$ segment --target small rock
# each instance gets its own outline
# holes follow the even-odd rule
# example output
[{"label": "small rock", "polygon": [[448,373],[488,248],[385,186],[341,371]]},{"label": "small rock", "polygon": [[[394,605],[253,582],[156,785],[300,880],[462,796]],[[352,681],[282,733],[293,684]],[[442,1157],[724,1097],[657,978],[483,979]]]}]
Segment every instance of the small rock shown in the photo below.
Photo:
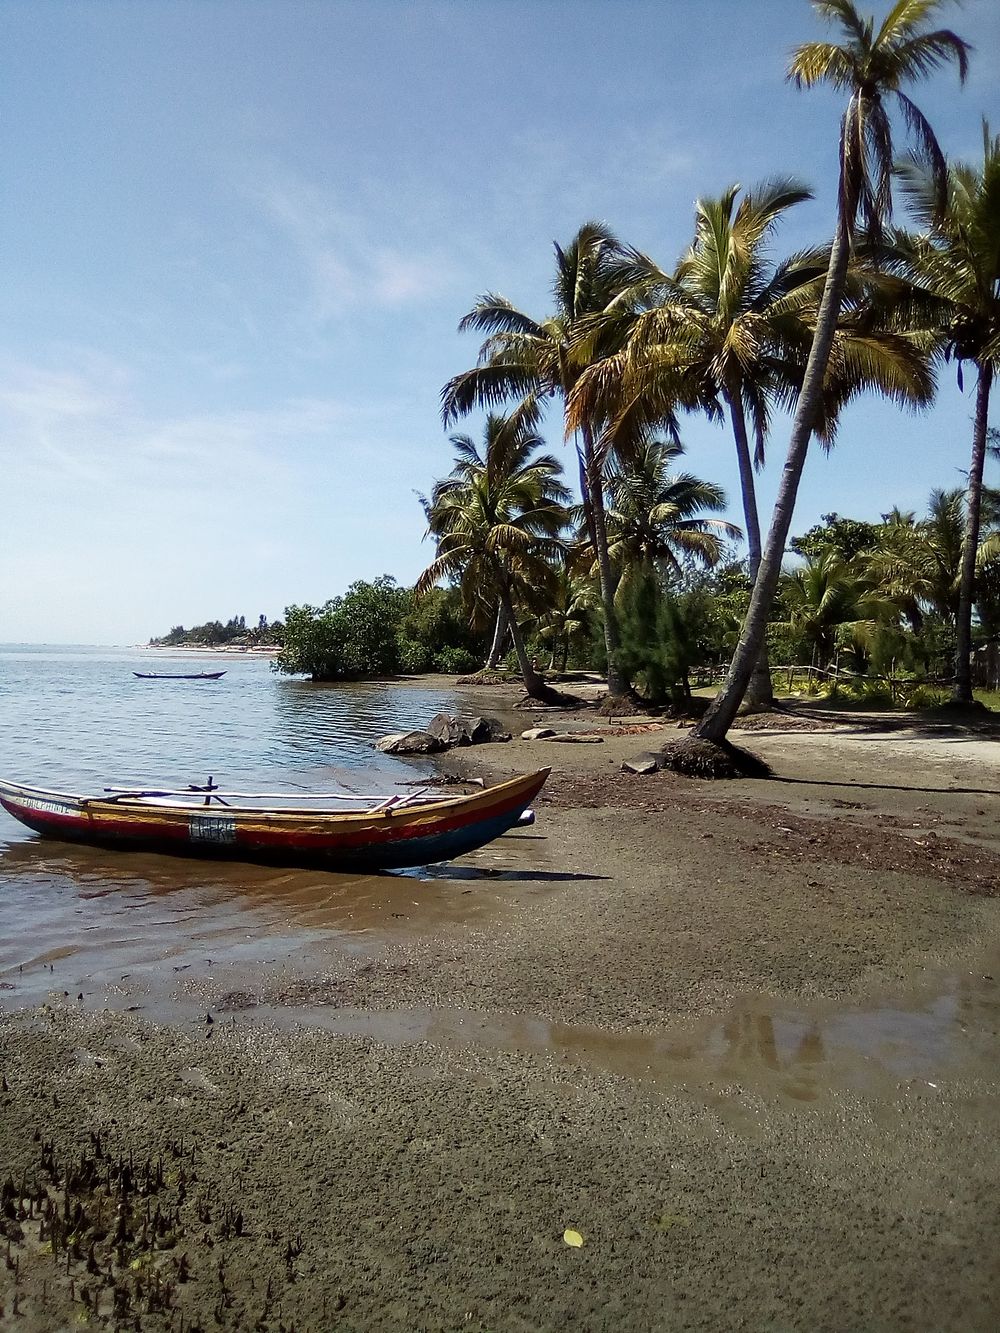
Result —
[{"label": "small rock", "polygon": [[384,736],[375,743],[374,749],[384,752],[393,752],[390,747],[402,740],[409,733],[395,733]]},{"label": "small rock", "polygon": [[444,747],[451,747],[464,744],[470,744],[466,727],[459,719],[444,713],[437,713],[426,727],[426,733],[439,739]]},{"label": "small rock", "polygon": [[406,733],[398,733],[384,737],[376,743],[375,749],[388,754],[433,754],[445,748],[441,740],[425,731],[413,731]]},{"label": "small rock", "polygon": [[513,738],[510,733],[505,731],[501,722],[497,718],[480,716],[472,719],[464,725],[470,744],[477,744],[491,742],[502,742],[509,741]]},{"label": "small rock", "polygon": [[647,775],[657,772],[660,766],[657,757],[648,751],[622,762],[621,766],[623,771],[629,772],[641,775]]},{"label": "small rock", "polygon": [[553,728],[541,726],[531,728],[526,730],[521,733],[521,738],[529,741],[549,738],[555,735]]}]

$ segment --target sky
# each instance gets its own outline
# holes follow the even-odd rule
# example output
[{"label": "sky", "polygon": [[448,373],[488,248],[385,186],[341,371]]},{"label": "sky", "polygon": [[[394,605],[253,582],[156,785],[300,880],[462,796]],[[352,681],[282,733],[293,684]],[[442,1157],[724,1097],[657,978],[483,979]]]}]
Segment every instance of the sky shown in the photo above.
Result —
[{"label": "sky", "polygon": [[[777,236],[778,252],[821,241],[832,231],[839,100],[830,90],[798,91],[783,78],[792,48],[827,32],[803,0],[0,0],[5,35],[0,52],[3,207],[0,211],[0,456],[4,501],[0,533],[0,642],[129,644],[210,619],[280,617],[288,604],[321,604],[356,580],[388,573],[409,584],[432,558],[417,497],[451,469],[451,450],[438,413],[441,385],[475,363],[479,340],[456,325],[482,292],[498,291],[538,318],[549,313],[554,241],[566,242],[590,218],[670,267],[691,240],[694,200],[778,174],[796,174],[816,191]],[[847,409],[833,453],[811,452],[792,529],[801,532],[828,510],[870,519],[895,505],[921,510],[932,487],[960,485],[970,442],[971,375],[962,394],[948,368],[934,409],[918,417],[870,400]],[[965,89],[949,70],[914,91],[950,157],[977,158],[983,113],[1000,129],[1000,2],[968,0],[945,7],[941,19],[976,46]],[[691,469],[727,488],[732,518],[740,521],[734,449],[726,429],[690,416],[682,425]],[[760,486],[768,512],[788,433],[778,420]],[[557,410],[551,410],[545,435],[573,473]]]}]

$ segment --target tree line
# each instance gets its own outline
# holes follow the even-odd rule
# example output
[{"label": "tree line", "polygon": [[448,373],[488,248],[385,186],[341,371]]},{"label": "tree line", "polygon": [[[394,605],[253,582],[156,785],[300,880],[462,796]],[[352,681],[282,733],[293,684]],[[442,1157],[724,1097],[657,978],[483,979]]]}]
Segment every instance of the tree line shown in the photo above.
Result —
[{"label": "tree line", "polygon": [[247,625],[244,615],[234,616],[224,623],[215,619],[187,629],[182,625],[174,626],[167,634],[149,641],[149,647],[207,646],[212,647],[265,647],[280,643],[284,628],[280,621],[269,622],[266,615],[261,614],[256,625]]}]

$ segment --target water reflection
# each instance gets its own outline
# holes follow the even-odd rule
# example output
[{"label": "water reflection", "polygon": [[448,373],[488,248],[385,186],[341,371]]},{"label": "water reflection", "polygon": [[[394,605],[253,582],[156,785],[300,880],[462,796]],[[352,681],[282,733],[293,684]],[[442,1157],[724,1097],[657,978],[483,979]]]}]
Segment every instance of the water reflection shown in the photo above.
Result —
[{"label": "water reflection", "polygon": [[[413,729],[426,723],[436,711],[455,711],[460,705],[452,691],[406,680],[326,686],[275,676],[266,660],[225,657],[226,674],[220,681],[137,681],[132,670],[204,669],[205,657],[172,655],[167,662],[139,651],[15,650],[0,648],[0,731],[4,736],[4,773],[9,777],[48,786],[90,786],[107,782],[185,784],[211,774],[229,786],[252,782],[260,789],[292,787],[341,776],[367,790],[391,789],[393,781],[413,775],[414,761],[403,763],[374,751],[373,742],[388,731]],[[12,837],[4,816],[3,836]]]},{"label": "water reflection", "polygon": [[390,1043],[427,1041],[446,1048],[480,1047],[529,1053],[563,1064],[601,1070],[659,1086],[717,1089],[716,1098],[731,1113],[734,1093],[745,1087],[797,1102],[811,1102],[839,1087],[890,1096],[904,1080],[935,1088],[937,1080],[961,1077],[994,1079],[1000,1056],[1000,990],[989,976],[979,972],[966,975],[944,974],[910,993],[865,1003],[794,1005],[756,997],[737,1002],[728,1014],[654,1034],[609,1031],[547,1020],[539,1016],[411,1006],[378,1011],[345,1005],[334,1009],[268,1007],[257,1014],[280,1024],[295,1021],[347,1036],[368,1037]]},{"label": "water reflection", "polygon": [[239,863],[195,861],[141,853],[117,856],[92,848],[36,841],[13,846],[0,853],[0,877],[18,891],[0,896],[0,979],[16,983],[16,994],[4,992],[6,1007],[36,1002],[52,988],[98,990],[102,985],[158,964],[208,956],[226,964],[295,956],[332,957],[360,954],[404,933],[408,938],[452,924],[469,924],[497,910],[500,890],[463,893],[447,881],[410,874],[364,875],[278,869]]}]

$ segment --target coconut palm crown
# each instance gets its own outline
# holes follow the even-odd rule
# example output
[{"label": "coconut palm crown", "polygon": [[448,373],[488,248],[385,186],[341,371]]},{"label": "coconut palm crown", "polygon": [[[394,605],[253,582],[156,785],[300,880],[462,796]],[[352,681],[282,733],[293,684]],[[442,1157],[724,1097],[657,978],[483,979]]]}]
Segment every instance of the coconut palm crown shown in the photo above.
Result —
[{"label": "coconut palm crown", "polygon": [[739,529],[725,520],[708,516],[725,510],[726,498],[722,488],[693,474],[671,470],[685,451],[679,443],[648,441],[631,461],[618,461],[609,472],[608,487],[610,495],[609,524],[610,553],[621,580],[645,569],[657,569],[666,577],[682,574],[685,563],[693,562],[710,568],[718,563],[726,548],[726,542],[738,540],[742,535]]}]

